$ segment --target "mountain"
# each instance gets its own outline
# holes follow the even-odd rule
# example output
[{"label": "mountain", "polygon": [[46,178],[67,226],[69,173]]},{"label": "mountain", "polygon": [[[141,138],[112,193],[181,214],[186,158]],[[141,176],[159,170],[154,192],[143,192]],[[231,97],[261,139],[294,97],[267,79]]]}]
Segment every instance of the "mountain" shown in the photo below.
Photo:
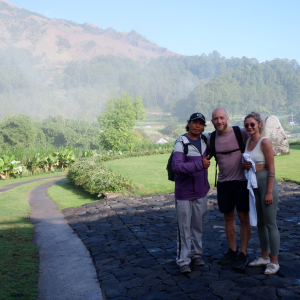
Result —
[{"label": "mountain", "polygon": [[131,59],[145,63],[149,61],[153,58],[173,56],[180,56],[180,55],[158,46],[135,31],[125,32],[118,32],[111,28],[104,30],[91,23],[80,24],[60,19],[52,19],[36,13],[18,7],[4,0],[0,0],[0,49],[6,49],[11,47],[22,48],[28,50],[35,56],[41,57],[40,64],[49,67],[55,67],[64,66],[69,62],[73,60],[89,60],[100,55],[112,55]]}]

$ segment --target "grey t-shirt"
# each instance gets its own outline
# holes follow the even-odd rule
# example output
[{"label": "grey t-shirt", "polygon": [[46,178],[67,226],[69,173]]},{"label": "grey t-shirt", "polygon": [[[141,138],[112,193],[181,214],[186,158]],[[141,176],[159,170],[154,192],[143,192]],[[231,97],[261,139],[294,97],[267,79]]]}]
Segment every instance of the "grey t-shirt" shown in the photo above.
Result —
[{"label": "grey t-shirt", "polygon": [[[242,181],[246,180],[242,166],[242,155],[241,151],[236,151],[229,154],[217,154],[217,159],[219,167],[218,180],[220,182],[230,181],[237,180]],[[216,137],[215,144],[216,152],[224,152],[234,150],[239,148],[238,142],[233,129],[232,128],[229,132],[223,135],[219,135],[216,131]],[[241,128],[242,137],[244,142],[249,136],[245,129]],[[210,144],[210,139],[208,139],[208,147]]]}]

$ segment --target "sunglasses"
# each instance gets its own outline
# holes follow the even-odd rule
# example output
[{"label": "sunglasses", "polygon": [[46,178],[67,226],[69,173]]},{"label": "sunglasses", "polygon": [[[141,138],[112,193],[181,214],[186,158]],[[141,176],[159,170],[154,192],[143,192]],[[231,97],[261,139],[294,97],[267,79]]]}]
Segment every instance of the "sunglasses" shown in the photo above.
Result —
[{"label": "sunglasses", "polygon": [[246,128],[250,127],[253,128],[254,128],[256,124],[254,123],[245,123],[244,126]]}]

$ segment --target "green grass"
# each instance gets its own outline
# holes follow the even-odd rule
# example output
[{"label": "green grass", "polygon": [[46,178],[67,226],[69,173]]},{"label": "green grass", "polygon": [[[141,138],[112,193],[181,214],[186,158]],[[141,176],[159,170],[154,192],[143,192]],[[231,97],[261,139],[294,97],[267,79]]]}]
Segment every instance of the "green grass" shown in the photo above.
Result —
[{"label": "green grass", "polygon": [[278,181],[287,181],[296,182],[294,183],[300,184],[300,173],[298,168],[300,164],[300,145],[290,145],[290,154],[288,155],[276,156],[275,159],[275,171],[276,177]]},{"label": "green grass", "polygon": [[55,202],[60,210],[71,207],[78,207],[87,203],[98,201],[100,199],[96,196],[93,196],[87,192],[80,188],[75,186],[68,181],[70,180],[65,180],[67,181],[62,181],[57,183],[50,187],[47,191],[48,196]]},{"label": "green grass", "polygon": [[[117,160],[106,162],[106,163],[110,170],[116,171],[134,180],[138,187],[136,194],[150,194],[169,193],[174,191],[174,183],[167,180],[167,175],[166,166],[169,154],[162,154],[164,155],[147,156],[123,159],[124,160]],[[300,164],[300,145],[290,146],[290,155],[276,156],[275,158],[276,178],[280,181],[288,180],[300,184],[300,174],[297,168]],[[214,186],[215,166],[214,158],[212,159],[208,174],[209,182],[212,187]]]},{"label": "green grass", "polygon": [[[111,170],[119,172],[124,175],[134,180],[138,187],[138,190],[134,193],[139,195],[144,194],[152,194],[169,193],[174,192],[174,182],[168,181],[167,176],[166,165],[170,154],[165,154],[161,155],[154,155],[123,159],[123,160],[105,162]],[[212,160],[209,175],[209,181],[213,186],[214,182],[214,178],[215,162]]]},{"label": "green grass", "polygon": [[11,184],[24,181],[38,179],[45,178],[62,175],[66,175],[68,173],[66,172],[56,172],[52,173],[40,173],[36,175],[32,175],[25,177],[13,178],[2,180],[0,180],[0,187],[2,187]]},{"label": "green grass", "polygon": [[28,299],[37,300],[38,290],[37,285],[38,281],[39,265],[38,247],[32,243],[34,228],[28,216],[30,211],[30,207],[27,200],[27,195],[30,190],[42,182],[38,181],[20,186],[0,194],[0,203],[1,207],[0,212],[0,271],[0,299]]}]

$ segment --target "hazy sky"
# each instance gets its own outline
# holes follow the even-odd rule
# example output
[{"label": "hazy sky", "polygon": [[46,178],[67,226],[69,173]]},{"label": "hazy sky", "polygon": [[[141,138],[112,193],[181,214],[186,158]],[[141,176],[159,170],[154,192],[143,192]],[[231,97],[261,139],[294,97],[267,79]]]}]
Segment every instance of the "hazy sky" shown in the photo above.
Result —
[{"label": "hazy sky", "polygon": [[44,15],[50,18],[58,18],[73,21],[77,23],[93,23],[104,29],[111,27],[119,31],[129,31],[134,30],[159,45],[175,52],[186,55],[195,55],[208,54],[215,50],[227,58],[234,57],[240,57],[256,58],[261,62],[278,58],[296,59],[300,64],[300,40],[299,36],[300,22],[300,0],[216,0],[91,0],[10,0],[12,4]]}]

